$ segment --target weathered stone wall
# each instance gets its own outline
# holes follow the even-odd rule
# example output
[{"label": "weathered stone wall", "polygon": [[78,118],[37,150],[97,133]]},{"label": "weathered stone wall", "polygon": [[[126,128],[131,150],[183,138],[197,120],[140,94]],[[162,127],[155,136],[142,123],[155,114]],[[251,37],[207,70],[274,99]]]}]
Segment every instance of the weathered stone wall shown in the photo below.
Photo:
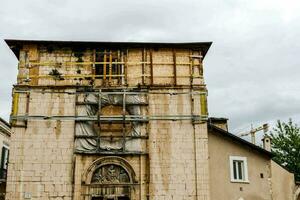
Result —
[{"label": "weathered stone wall", "polygon": [[[150,199],[202,199],[209,199],[209,186],[208,165],[207,132],[206,123],[193,124],[191,119],[180,119],[176,120],[155,120],[150,122],[149,144],[150,182]],[[176,92],[181,92],[186,93],[177,95],[167,94],[153,94],[149,96],[149,107],[150,115],[182,115],[191,116],[193,108],[191,98],[190,90],[176,90]],[[175,92],[174,90],[161,90],[158,92]],[[195,101],[198,106],[200,103]]]},{"label": "weathered stone wall", "polygon": [[[12,127],[11,147],[8,174],[6,199],[10,200],[23,199],[63,199],[67,200],[72,198],[73,147],[74,139],[74,121],[64,120],[55,120],[51,119],[45,120],[31,118],[27,122],[27,127]],[[40,115],[44,116],[51,115],[59,115],[63,116],[74,115],[74,95],[64,94],[42,93],[35,93],[35,90],[31,90],[29,100],[28,107],[29,115]],[[26,110],[26,103],[22,103],[27,99],[20,95],[19,100],[20,112],[24,112],[24,107]]]},{"label": "weathered stone wall", "polygon": [[[180,85],[188,86],[192,84],[197,85],[204,84],[202,64],[199,59],[192,59],[191,55],[201,56],[199,52],[193,52],[187,49],[178,49],[174,50],[169,48],[152,49],[134,48],[130,48],[126,50],[122,49],[118,50],[120,54],[118,63],[119,62],[123,69],[122,83],[117,83],[117,77],[109,78],[108,71],[106,77],[106,83],[110,82],[109,86],[124,86],[151,85],[159,85],[163,86]],[[97,50],[87,48],[78,50],[68,47],[37,45],[25,45],[20,51],[19,62],[18,84],[25,85],[32,85],[47,86],[51,85],[62,86],[70,85],[73,86],[77,85],[84,86],[97,86],[104,85],[102,78],[95,78],[95,72],[93,68],[97,62],[95,58]]]}]

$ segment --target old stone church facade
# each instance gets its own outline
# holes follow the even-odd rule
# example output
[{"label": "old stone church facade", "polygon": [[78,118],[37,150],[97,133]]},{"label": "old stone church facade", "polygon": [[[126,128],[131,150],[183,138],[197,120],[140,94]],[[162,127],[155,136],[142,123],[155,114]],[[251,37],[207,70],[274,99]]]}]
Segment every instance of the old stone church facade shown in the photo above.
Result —
[{"label": "old stone church facade", "polygon": [[125,43],[91,42],[43,41],[5,40],[19,60],[17,84],[13,87],[13,105],[11,118],[12,130],[6,199],[13,200],[21,199],[106,200],[138,200],[197,199],[206,200],[210,199],[209,185],[207,111],[207,91],[204,83],[202,62],[209,48],[212,43]]}]

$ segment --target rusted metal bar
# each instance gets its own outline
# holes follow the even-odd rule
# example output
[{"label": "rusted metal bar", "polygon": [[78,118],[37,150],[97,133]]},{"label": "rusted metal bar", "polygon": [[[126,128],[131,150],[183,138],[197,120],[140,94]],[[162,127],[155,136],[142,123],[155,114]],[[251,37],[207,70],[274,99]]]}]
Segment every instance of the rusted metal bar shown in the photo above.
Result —
[{"label": "rusted metal bar", "polygon": [[[189,58],[190,62],[189,68],[190,82],[191,87],[193,83],[193,70],[194,64],[193,66],[194,62],[193,59],[191,56]],[[190,55],[192,55],[192,51],[190,51]]]},{"label": "rusted metal bar", "polygon": [[151,75],[150,80],[152,86],[154,82],[153,71],[153,51],[154,50],[150,49],[150,71]]},{"label": "rusted metal bar", "polygon": [[174,82],[175,87],[177,84],[177,71],[176,56],[176,51],[177,50],[173,49],[173,68]]},{"label": "rusted metal bar", "polygon": [[84,152],[76,151],[75,149],[75,154],[92,155],[141,155],[139,154],[143,155],[147,155],[149,153],[145,151],[124,151],[126,152],[120,151],[107,151],[91,152]]},{"label": "rusted metal bar", "polygon": [[11,127],[22,128],[27,128],[27,125],[19,125],[12,123],[11,122]]},{"label": "rusted metal bar", "polygon": [[30,92],[27,92],[26,97],[26,115],[28,115],[29,111],[30,95]]},{"label": "rusted metal bar", "polygon": [[[103,116],[102,115],[100,119],[101,123],[110,123],[113,121],[116,123],[122,124],[126,121],[125,125],[128,122],[147,122],[151,120],[174,120],[172,121],[179,120],[189,120],[193,119],[198,120],[206,119],[207,115],[203,116],[203,115],[196,114],[198,115],[154,115],[150,116],[144,115],[125,115],[124,117],[121,115]],[[11,116],[12,121],[13,120],[22,120],[31,119],[52,120],[66,120],[85,121],[93,121],[97,122],[98,120],[97,116],[40,116],[32,115],[28,116],[24,115],[17,115],[15,116]]]},{"label": "rusted metal bar", "polygon": [[[26,116],[28,116],[29,112],[30,98],[30,92],[27,92],[26,97],[26,109],[25,113],[26,111]],[[24,122],[26,127],[27,127],[28,120],[26,118]]]},{"label": "rusted metal bar", "polygon": [[[75,95],[75,104],[77,104],[79,102],[78,98],[78,94],[76,90]],[[77,107],[78,106],[75,106],[75,116],[77,117],[78,116]]]},{"label": "rusted metal bar", "polygon": [[[29,91],[31,91],[35,93],[43,93],[70,94],[82,93],[83,94],[98,94],[99,90],[91,91],[78,91],[74,92],[58,91],[51,91],[37,90],[27,89],[23,90],[15,88],[14,89],[14,94],[17,93],[26,93]],[[175,95],[189,94],[192,92],[188,91],[181,91],[179,92],[175,91],[171,92],[155,91],[150,91],[144,90],[139,92],[135,91],[126,91],[126,94],[132,95],[156,94],[177,94]],[[125,92],[119,91],[101,91],[101,94],[122,94]],[[205,94],[208,92],[204,91],[193,91],[194,94]],[[148,103],[140,103],[137,105],[148,105]],[[83,102],[82,103],[87,104],[94,104],[91,102]],[[46,87],[36,87],[44,89]],[[191,87],[185,87],[185,89],[189,88]],[[77,102],[77,104],[82,104],[79,102]],[[127,89],[125,88],[118,88],[121,89]],[[204,88],[199,88],[202,89]]]},{"label": "rusted metal bar", "polygon": [[[100,136],[88,135],[76,135],[75,138],[97,138]],[[126,138],[135,139],[147,139],[150,137],[146,136],[126,136]],[[101,138],[111,138],[111,136],[101,136]],[[116,136],[118,135],[114,136],[114,138],[123,138],[123,136]]]}]

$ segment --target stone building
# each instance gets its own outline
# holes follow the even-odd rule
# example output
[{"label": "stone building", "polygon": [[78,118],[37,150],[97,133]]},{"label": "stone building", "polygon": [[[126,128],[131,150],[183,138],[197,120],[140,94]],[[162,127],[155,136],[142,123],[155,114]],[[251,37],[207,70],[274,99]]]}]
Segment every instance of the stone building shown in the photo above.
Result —
[{"label": "stone building", "polygon": [[17,83],[13,89],[13,106],[11,120],[13,132],[7,184],[7,200],[28,199],[100,200],[181,199],[199,199],[208,200],[210,195],[209,190],[207,111],[207,91],[204,83],[202,62],[211,44],[210,42],[198,43],[132,43],[41,41],[5,40],[19,61]]},{"label": "stone building", "polygon": [[4,199],[5,195],[6,184],[7,174],[8,161],[9,153],[10,136],[11,136],[10,126],[4,119],[0,118],[0,156],[1,154],[0,161],[0,200]]},{"label": "stone building", "polygon": [[207,91],[203,76],[203,60],[211,44],[210,42],[196,43],[133,43],[5,40],[19,61],[17,83],[13,89],[13,102],[11,118],[12,133],[6,196],[6,200],[40,199],[61,200],[219,200],[294,200],[299,193],[294,184],[293,175],[271,160],[270,145],[268,138],[264,139],[264,149],[239,138],[228,132],[227,120],[222,118],[208,118],[207,105]]}]

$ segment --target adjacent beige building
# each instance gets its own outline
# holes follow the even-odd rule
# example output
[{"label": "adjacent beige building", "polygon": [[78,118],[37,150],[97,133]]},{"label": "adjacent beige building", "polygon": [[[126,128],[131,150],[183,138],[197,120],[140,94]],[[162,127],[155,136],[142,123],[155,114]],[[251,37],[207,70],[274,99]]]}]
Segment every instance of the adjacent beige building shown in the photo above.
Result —
[{"label": "adjacent beige building", "polygon": [[[5,40],[19,61],[17,82],[13,90],[13,107],[11,117],[12,132],[11,155],[9,161],[6,200],[36,200],[46,199],[55,200],[213,200],[226,199],[265,200],[289,198],[292,185],[292,175],[273,163],[270,152],[240,139],[227,132],[227,125],[224,120],[208,119],[207,104],[207,91],[203,76],[203,60],[211,44],[210,42],[188,43],[134,43],[7,40]],[[278,182],[282,179],[286,180],[284,185]],[[281,175],[275,178],[274,173]]]},{"label": "adjacent beige building", "polygon": [[228,132],[227,127],[227,119],[221,118],[210,118],[209,122],[208,137],[209,160],[210,182],[210,188],[211,200],[227,199],[231,200],[298,200],[294,198],[295,186],[294,175],[270,159],[273,157],[269,148],[270,139],[268,137],[264,138],[264,145],[266,149],[262,148],[240,138]]}]

